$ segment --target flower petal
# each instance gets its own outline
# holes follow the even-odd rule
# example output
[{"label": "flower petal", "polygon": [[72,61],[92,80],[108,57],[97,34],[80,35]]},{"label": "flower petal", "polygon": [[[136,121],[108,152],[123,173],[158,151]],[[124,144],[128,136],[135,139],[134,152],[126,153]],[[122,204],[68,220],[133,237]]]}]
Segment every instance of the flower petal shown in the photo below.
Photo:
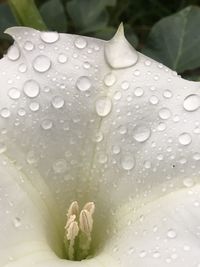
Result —
[{"label": "flower petal", "polygon": [[116,259],[120,266],[130,266],[147,267],[145,266],[163,267],[168,266],[175,267],[179,266],[186,267],[190,266],[194,267],[198,267],[200,263],[199,245],[200,227],[200,187],[199,185],[190,189],[185,189],[175,193],[174,192],[149,204],[141,210],[134,212],[135,204],[134,202],[121,209],[117,215],[116,221],[117,229],[115,229],[117,234],[114,234],[110,241],[104,249],[111,256]]}]

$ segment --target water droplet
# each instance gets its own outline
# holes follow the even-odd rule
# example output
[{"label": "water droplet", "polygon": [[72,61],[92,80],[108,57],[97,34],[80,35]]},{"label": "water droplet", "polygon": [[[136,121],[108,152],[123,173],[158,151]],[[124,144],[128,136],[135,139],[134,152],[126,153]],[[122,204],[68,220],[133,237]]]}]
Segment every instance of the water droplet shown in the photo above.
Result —
[{"label": "water droplet", "polygon": [[31,102],[29,106],[30,110],[34,112],[38,111],[40,107],[39,103],[35,102]]},{"label": "water droplet", "polygon": [[13,224],[15,228],[19,228],[21,225],[21,219],[18,217],[17,217],[13,219]]},{"label": "water droplet", "polygon": [[99,153],[98,158],[98,162],[102,164],[104,164],[108,161],[108,157],[105,153],[101,152],[103,153]]},{"label": "water droplet", "polygon": [[54,108],[59,109],[63,107],[65,102],[64,103],[64,99],[59,96],[55,96],[52,100],[52,104]]},{"label": "water droplet", "polygon": [[86,91],[90,89],[91,87],[91,82],[89,78],[90,77],[84,76],[80,76],[82,77],[79,77],[76,83],[77,88],[81,91]]},{"label": "water droplet", "polygon": [[175,230],[173,229],[169,229],[167,233],[167,237],[171,239],[177,238],[176,237],[177,235]]},{"label": "water droplet", "polygon": [[107,61],[111,67],[116,69],[129,67],[135,65],[138,59],[138,54],[136,50],[132,47],[126,39],[124,35],[123,25],[120,25],[118,30],[114,37],[109,41],[105,43],[105,56],[107,60]]},{"label": "water droplet", "polygon": [[134,139],[138,142],[144,142],[149,139],[149,138],[151,134],[151,132],[150,128],[144,125],[139,125],[135,127],[133,131],[133,135]]},{"label": "water droplet", "polygon": [[194,182],[193,179],[189,178],[185,178],[183,181],[183,185],[188,188],[194,186]]},{"label": "water droplet", "polygon": [[10,88],[8,94],[10,98],[14,100],[19,99],[21,93],[20,92],[17,88]]},{"label": "water droplet", "polygon": [[167,120],[171,115],[171,114],[170,110],[166,108],[161,108],[163,109],[160,109],[159,113],[159,117],[162,119]]},{"label": "water droplet", "polygon": [[123,155],[121,159],[121,165],[123,169],[128,171],[134,168],[135,166],[135,160],[133,156],[129,154],[125,155]]},{"label": "water droplet", "polygon": [[170,90],[166,90],[163,92],[163,96],[166,98],[171,98],[173,96],[171,91]]},{"label": "water droplet", "polygon": [[65,54],[59,54],[58,57],[58,62],[62,64],[66,63],[68,58],[67,57]]},{"label": "water droplet", "polygon": [[29,97],[30,98],[34,98],[38,96],[40,92],[40,87],[38,83],[36,81],[32,80],[27,80],[29,81],[26,81],[23,88],[25,95]]},{"label": "water droplet", "polygon": [[149,102],[153,105],[154,105],[158,104],[159,100],[158,97],[153,95],[153,97],[152,95],[149,99]]},{"label": "water droplet", "polygon": [[189,111],[193,111],[197,110],[200,106],[200,98],[199,96],[195,94],[192,94],[188,96],[184,99],[183,105],[185,109],[185,110]]},{"label": "water droplet", "polygon": [[178,139],[180,144],[183,145],[189,145],[192,141],[192,139],[189,133],[183,133],[181,134],[180,134]]},{"label": "water droplet", "polygon": [[41,32],[40,36],[42,40],[46,43],[52,43],[56,42],[59,38],[59,34],[56,32]]},{"label": "water droplet", "polygon": [[96,111],[99,116],[104,117],[108,115],[111,111],[112,107],[112,103],[110,99],[106,97],[103,97],[99,98],[96,102]]},{"label": "water droplet", "polygon": [[86,47],[87,45],[87,43],[85,39],[81,37],[78,37],[75,41],[74,43],[77,48],[82,49]]},{"label": "water droplet", "polygon": [[57,173],[62,173],[66,172],[67,168],[67,164],[65,160],[64,159],[61,159],[57,160],[55,163],[54,161],[53,168],[54,172]]},{"label": "water droplet", "polygon": [[113,155],[114,154],[119,154],[121,150],[120,146],[116,145],[115,144],[112,148]]},{"label": "water droplet", "polygon": [[19,68],[18,68],[21,73],[25,73],[27,71],[27,67],[26,64],[23,63],[19,65]]},{"label": "water droplet", "polygon": [[18,47],[14,45],[12,46],[8,49],[7,55],[10,60],[15,61],[19,59],[20,55],[20,51]]},{"label": "water droplet", "polygon": [[135,88],[134,92],[135,96],[139,97],[143,95],[144,93],[143,89],[140,87],[136,87],[138,88]]},{"label": "water droplet", "polygon": [[29,151],[27,154],[26,159],[27,163],[31,165],[35,164],[36,162],[37,164],[37,159],[34,151]]},{"label": "water droplet", "polygon": [[121,87],[123,90],[127,90],[128,89],[130,85],[128,81],[124,81],[121,83]]},{"label": "water droplet", "polygon": [[116,78],[114,74],[113,73],[109,73],[105,75],[104,80],[105,85],[109,87],[113,85],[114,85],[115,81],[116,83]]},{"label": "water droplet", "polygon": [[28,41],[26,41],[24,45],[24,49],[28,51],[32,51],[34,48],[34,44],[32,42]]},{"label": "water droplet", "polygon": [[53,124],[53,122],[51,120],[47,119],[46,119],[41,122],[41,126],[44,130],[48,130],[52,128]]},{"label": "water droplet", "polygon": [[193,159],[197,161],[200,160],[200,154],[199,153],[195,153],[193,156]]},{"label": "water droplet", "polygon": [[5,144],[5,143],[0,142],[0,154],[4,153],[7,149],[6,145]]},{"label": "water droplet", "polygon": [[33,68],[37,71],[42,73],[47,71],[49,70],[51,66],[51,62],[49,58],[47,56],[39,55],[41,56],[37,56],[33,62]]},{"label": "water droplet", "polygon": [[144,62],[146,66],[149,66],[153,63],[149,60],[145,60],[145,62]]},{"label": "water droplet", "polygon": [[0,113],[3,118],[7,118],[10,117],[10,113],[11,114],[9,110],[6,108],[2,108],[4,109],[1,109]]}]

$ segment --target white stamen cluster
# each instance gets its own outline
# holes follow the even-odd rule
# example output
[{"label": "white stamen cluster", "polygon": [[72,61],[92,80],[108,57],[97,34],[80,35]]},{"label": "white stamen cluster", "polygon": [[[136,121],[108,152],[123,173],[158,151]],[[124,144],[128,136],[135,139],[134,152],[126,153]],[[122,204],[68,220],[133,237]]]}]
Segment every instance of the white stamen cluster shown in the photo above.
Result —
[{"label": "white stamen cluster", "polygon": [[67,221],[65,227],[65,237],[64,239],[67,252],[69,261],[70,260],[80,260],[85,259],[88,255],[91,243],[91,234],[93,227],[93,214],[95,210],[95,206],[94,202],[87,202],[82,209],[83,210],[80,210],[79,205],[77,201],[75,201],[71,203],[67,212]]}]

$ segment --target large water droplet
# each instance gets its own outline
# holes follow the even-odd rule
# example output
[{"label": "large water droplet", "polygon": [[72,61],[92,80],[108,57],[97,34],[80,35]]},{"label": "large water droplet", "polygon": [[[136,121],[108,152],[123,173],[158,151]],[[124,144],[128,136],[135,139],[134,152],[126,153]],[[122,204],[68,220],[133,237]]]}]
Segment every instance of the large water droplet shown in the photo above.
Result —
[{"label": "large water droplet", "polygon": [[77,88],[81,91],[86,91],[90,89],[91,87],[91,82],[89,78],[90,77],[84,76],[80,77],[79,77],[76,83]]},{"label": "large water droplet", "polygon": [[134,139],[138,142],[144,142],[149,139],[149,138],[151,134],[151,132],[150,128],[144,125],[139,125],[135,127],[133,131],[133,135]]},{"label": "large water droplet", "polygon": [[32,80],[29,80],[25,82],[23,90],[24,90],[24,92],[26,95],[27,96],[31,98],[34,98],[38,96],[40,92],[40,87],[38,83],[36,81]]},{"label": "large water droplet", "polygon": [[85,39],[81,37],[78,37],[75,41],[74,43],[77,48],[82,49],[86,47],[87,45],[87,43]]},{"label": "large water droplet", "polygon": [[18,47],[14,45],[12,46],[8,49],[7,56],[10,60],[15,61],[19,59],[20,55],[20,51]]},{"label": "large water droplet", "polygon": [[19,99],[20,95],[20,91],[16,88],[10,88],[8,92],[9,97],[14,100]]},{"label": "large water droplet", "polygon": [[99,98],[96,102],[96,111],[99,116],[104,117],[108,115],[111,111],[112,107],[112,103],[110,99],[106,97],[103,97]]},{"label": "large water droplet", "polygon": [[181,134],[180,134],[178,139],[180,144],[183,145],[189,145],[192,141],[191,135],[188,133],[183,133]]},{"label": "large water droplet", "polygon": [[51,66],[51,62],[49,58],[47,56],[41,55],[39,56],[37,56],[33,62],[33,68],[37,71],[42,73],[45,72],[49,70]]},{"label": "large water droplet", "polygon": [[105,56],[107,61],[111,67],[116,69],[129,67],[135,65],[138,59],[138,54],[136,50],[132,47],[126,39],[124,35],[123,25],[121,24],[117,32],[113,38],[105,44]]},{"label": "large water droplet", "polygon": [[188,96],[184,99],[183,105],[185,109],[185,110],[189,111],[193,111],[197,110],[200,106],[200,98],[199,96],[195,94],[192,94]]},{"label": "large water droplet", "polygon": [[59,34],[56,32],[41,32],[40,36],[42,40],[46,43],[52,43],[56,42],[59,38]]}]

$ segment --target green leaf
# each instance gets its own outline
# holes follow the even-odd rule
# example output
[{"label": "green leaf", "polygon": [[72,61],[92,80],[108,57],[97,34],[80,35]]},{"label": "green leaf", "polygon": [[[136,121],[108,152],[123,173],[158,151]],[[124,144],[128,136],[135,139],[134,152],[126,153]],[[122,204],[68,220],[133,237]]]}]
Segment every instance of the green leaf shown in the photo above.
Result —
[{"label": "green leaf", "polygon": [[45,23],[44,23],[40,14],[35,4],[34,0],[8,0],[10,7],[17,20],[20,25],[25,26],[31,27],[40,30],[45,30],[47,29]]},{"label": "green leaf", "polygon": [[77,29],[82,33],[90,32],[99,31],[104,28],[105,28],[108,23],[109,17],[108,13],[106,9],[107,6],[113,6],[116,4],[116,0],[109,0],[111,1],[103,0],[72,0],[66,4],[69,15],[73,21],[74,24]]},{"label": "green leaf", "polygon": [[40,7],[40,12],[45,22],[50,30],[52,30],[60,32],[66,32],[67,28],[67,20],[65,12],[64,7],[60,0],[50,0],[46,2]]},{"label": "green leaf", "polygon": [[6,29],[13,26],[16,26],[17,24],[16,20],[11,11],[8,5],[9,4],[4,3],[2,4],[0,4],[0,37],[2,37],[3,33],[5,30]]},{"label": "green leaf", "polygon": [[162,19],[153,27],[148,38],[147,43],[142,52],[158,61],[159,61],[180,73],[186,70],[192,69],[196,68],[200,66],[200,53],[198,52],[200,48],[200,8],[195,6],[190,6],[177,13]]}]

